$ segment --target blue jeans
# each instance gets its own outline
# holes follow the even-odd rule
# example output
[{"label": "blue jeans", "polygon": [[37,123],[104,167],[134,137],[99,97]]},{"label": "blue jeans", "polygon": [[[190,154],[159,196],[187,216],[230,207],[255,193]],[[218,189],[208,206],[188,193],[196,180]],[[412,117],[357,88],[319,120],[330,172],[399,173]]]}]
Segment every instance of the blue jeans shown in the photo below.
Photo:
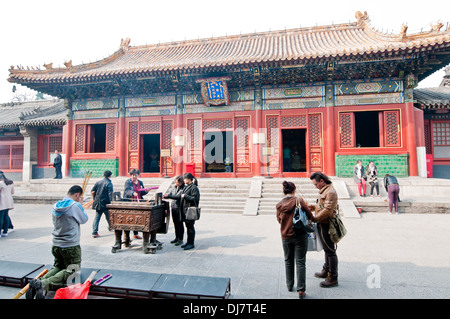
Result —
[{"label": "blue jeans", "polygon": [[96,215],[94,220],[93,223],[93,231],[92,235],[94,235],[98,233],[98,230],[99,224],[102,214],[104,214],[108,224],[108,228],[110,226],[109,219],[109,214],[108,210],[104,210],[106,211],[96,211]]},{"label": "blue jeans", "polygon": [[9,215],[8,213],[9,209],[5,209],[7,210],[1,210],[0,213],[0,230],[4,230],[3,231],[4,234],[8,233],[9,224],[10,222]]},{"label": "blue jeans", "polygon": [[294,269],[296,266],[297,280],[297,286],[296,290],[305,292],[306,286],[306,256],[308,245],[308,240],[306,232],[301,233],[297,233],[294,238],[286,239],[282,239],[283,248],[285,261],[286,281],[287,286],[288,290],[292,290],[294,285]]}]

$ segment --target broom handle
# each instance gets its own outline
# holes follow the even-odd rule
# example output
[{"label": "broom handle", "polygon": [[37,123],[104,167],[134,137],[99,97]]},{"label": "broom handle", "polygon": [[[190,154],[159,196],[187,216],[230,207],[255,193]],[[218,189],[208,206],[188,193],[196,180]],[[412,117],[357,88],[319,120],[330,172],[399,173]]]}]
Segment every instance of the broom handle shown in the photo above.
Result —
[{"label": "broom handle", "polygon": [[[25,287],[20,290],[12,299],[19,299],[21,296],[25,294],[25,293],[29,288],[29,282]],[[48,271],[48,269],[44,269],[39,275],[34,278],[35,279],[37,279],[45,275]]]}]

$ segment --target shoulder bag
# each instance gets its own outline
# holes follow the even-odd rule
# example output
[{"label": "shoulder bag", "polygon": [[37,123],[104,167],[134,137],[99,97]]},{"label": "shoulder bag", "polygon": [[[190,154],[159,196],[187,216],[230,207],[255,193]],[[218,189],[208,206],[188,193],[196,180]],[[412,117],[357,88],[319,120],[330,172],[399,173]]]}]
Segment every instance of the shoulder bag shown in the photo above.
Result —
[{"label": "shoulder bag", "polygon": [[332,242],[336,244],[346,235],[347,231],[344,225],[337,208],[337,210],[334,217],[329,218],[329,234]]},{"label": "shoulder bag", "polygon": [[185,220],[188,221],[192,221],[199,220],[200,218],[201,208],[192,206],[194,207],[187,207],[185,210]]}]

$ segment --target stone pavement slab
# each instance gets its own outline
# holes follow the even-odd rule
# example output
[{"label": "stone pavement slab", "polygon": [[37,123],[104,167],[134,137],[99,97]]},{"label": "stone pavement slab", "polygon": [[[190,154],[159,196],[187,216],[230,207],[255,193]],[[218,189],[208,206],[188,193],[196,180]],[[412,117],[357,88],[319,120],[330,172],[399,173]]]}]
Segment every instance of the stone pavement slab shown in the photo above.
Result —
[{"label": "stone pavement slab", "polygon": [[[283,254],[278,223],[274,215],[245,216],[234,214],[203,214],[200,220],[196,222],[196,232],[195,249],[186,251],[169,243],[174,237],[172,223],[167,234],[158,234],[157,239],[163,243],[163,249],[153,254],[142,254],[141,249],[141,240],[134,240],[132,248],[112,254],[111,247],[114,242],[114,234],[108,231],[104,217],[100,222],[99,238],[91,238],[94,210],[86,210],[90,220],[81,227],[82,267],[102,269],[116,269],[170,274],[212,276],[231,278],[231,299],[297,299],[297,294],[286,290]],[[406,214],[392,215],[380,213],[363,213],[359,219],[349,218],[343,219],[348,233],[338,246],[339,268],[339,287],[327,289],[318,287],[320,280],[312,275],[322,268],[324,252],[307,252],[307,299],[349,298],[379,299],[428,298],[450,298],[450,287],[443,278],[450,278],[450,258],[446,252],[450,237],[448,230],[450,223],[450,214]],[[54,261],[51,252],[51,233],[53,228],[51,218],[51,205],[16,204],[10,213],[15,229],[9,236],[0,238],[0,260],[46,264],[50,264]],[[9,299],[18,292],[17,288],[0,286],[0,298]]]}]

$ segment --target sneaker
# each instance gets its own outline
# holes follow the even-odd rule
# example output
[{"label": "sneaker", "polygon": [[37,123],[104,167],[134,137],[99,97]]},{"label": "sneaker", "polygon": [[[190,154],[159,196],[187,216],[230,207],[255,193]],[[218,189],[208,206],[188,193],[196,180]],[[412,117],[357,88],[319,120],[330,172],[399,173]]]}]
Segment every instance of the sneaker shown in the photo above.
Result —
[{"label": "sneaker", "polygon": [[136,239],[142,239],[142,237],[138,235],[134,235],[133,238]]},{"label": "sneaker", "polygon": [[188,243],[184,243],[186,244],[181,245],[181,248],[186,248],[184,247],[188,246]]},{"label": "sneaker", "polygon": [[169,243],[174,244],[178,242],[178,238],[176,238]]},{"label": "sneaker", "polygon": [[3,233],[2,232],[1,237],[8,237],[8,233]]},{"label": "sneaker", "polygon": [[100,237],[99,233],[98,232],[94,234],[91,236],[94,238]]}]

